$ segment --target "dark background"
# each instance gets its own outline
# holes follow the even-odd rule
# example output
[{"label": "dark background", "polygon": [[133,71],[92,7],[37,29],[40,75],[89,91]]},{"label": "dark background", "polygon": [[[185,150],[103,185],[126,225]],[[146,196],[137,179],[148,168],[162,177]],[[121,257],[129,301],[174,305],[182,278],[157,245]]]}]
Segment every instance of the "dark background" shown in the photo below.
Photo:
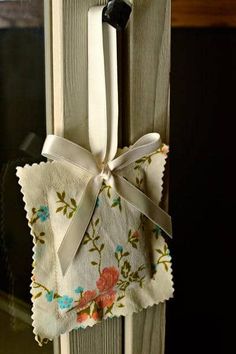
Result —
[{"label": "dark background", "polygon": [[170,212],[173,218],[174,228],[174,237],[171,246],[173,261],[175,288],[175,298],[167,303],[167,323],[166,354],[221,354],[230,353],[228,316],[232,311],[232,302],[234,298],[233,284],[235,276],[230,281],[230,275],[234,253],[234,244],[235,230],[230,226],[235,204],[233,171],[235,162],[235,135],[234,124],[236,116],[235,99],[236,71],[236,29],[216,29],[205,28],[194,29],[172,29],[171,107],[170,146]]}]

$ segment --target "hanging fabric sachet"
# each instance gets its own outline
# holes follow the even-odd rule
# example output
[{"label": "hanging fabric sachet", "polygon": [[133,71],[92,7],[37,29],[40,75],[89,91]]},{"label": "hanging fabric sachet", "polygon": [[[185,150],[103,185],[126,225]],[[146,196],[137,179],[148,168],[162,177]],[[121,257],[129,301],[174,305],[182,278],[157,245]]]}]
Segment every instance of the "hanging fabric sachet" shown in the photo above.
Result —
[{"label": "hanging fabric sachet", "polygon": [[[54,161],[17,167],[17,174],[23,195],[27,217],[34,243],[33,270],[31,289],[33,306],[33,324],[35,336],[39,343],[76,328],[87,328],[106,318],[130,314],[169,299],[173,294],[170,253],[165,239],[171,236],[171,218],[158,206],[162,195],[162,181],[168,149],[166,145],[162,144],[158,133],[145,134],[131,147],[117,150],[118,108],[116,30],[106,23],[102,22],[102,5],[90,9],[88,15],[88,97],[89,137],[91,152],[72,142],[54,135],[48,135],[44,144],[42,155]],[[103,42],[103,37],[107,37],[107,43]]]}]

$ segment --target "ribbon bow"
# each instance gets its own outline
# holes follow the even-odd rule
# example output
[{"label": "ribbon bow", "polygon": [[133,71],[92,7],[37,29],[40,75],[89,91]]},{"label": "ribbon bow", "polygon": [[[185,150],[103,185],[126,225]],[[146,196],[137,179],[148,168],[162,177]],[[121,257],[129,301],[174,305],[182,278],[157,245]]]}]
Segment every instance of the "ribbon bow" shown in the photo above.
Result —
[{"label": "ribbon bow", "polygon": [[[102,14],[103,6],[90,8],[88,15],[88,78],[89,88],[88,92],[89,102],[89,137],[91,152],[68,140],[54,135],[48,135],[43,146],[42,155],[53,160],[64,160],[89,172],[91,176],[84,190],[78,207],[65,234],[58,250],[58,256],[63,276],[65,274],[73,259],[80,245],[91,219],[103,181],[109,184],[119,196],[129,203],[162,229],[170,238],[172,233],[170,216],[141,191],[133,185],[122,176],[122,170],[137,160],[156,151],[160,146],[161,142],[159,133],[150,133],[143,136],[127,151],[114,159],[117,149],[118,103],[117,80],[116,35],[115,29],[106,23],[102,23]],[[110,96],[108,101],[108,89]]]}]

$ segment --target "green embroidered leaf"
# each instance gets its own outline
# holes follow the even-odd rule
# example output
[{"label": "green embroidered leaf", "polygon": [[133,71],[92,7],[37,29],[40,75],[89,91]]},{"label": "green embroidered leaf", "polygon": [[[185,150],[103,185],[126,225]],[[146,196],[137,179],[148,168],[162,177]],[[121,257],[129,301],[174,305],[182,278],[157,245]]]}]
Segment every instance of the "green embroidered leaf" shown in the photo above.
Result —
[{"label": "green embroidered leaf", "polygon": [[164,263],[164,267],[166,271],[168,271],[168,267],[166,263],[164,261],[163,265]]},{"label": "green embroidered leaf", "polygon": [[60,199],[58,200],[62,200],[62,198],[61,193],[57,192],[56,191],[57,197]]},{"label": "green embroidered leaf", "polygon": [[70,218],[72,218],[74,212],[72,211],[71,211],[68,216]]},{"label": "green embroidered leaf", "polygon": [[62,209],[65,207],[59,207],[56,209],[56,213],[62,211]]},{"label": "green embroidered leaf", "polygon": [[45,241],[40,239],[39,241],[42,245],[43,243],[44,245]]},{"label": "green embroidered leaf", "polygon": [[116,306],[120,308],[121,308],[125,306],[121,303]]},{"label": "green embroidered leaf", "polygon": [[36,208],[33,207],[32,209],[32,213],[35,214],[36,212]]},{"label": "green embroidered leaf", "polygon": [[94,239],[94,241],[98,240],[100,237],[101,236],[96,236]]},{"label": "green embroidered leaf", "polygon": [[166,254],[167,250],[167,245],[165,243],[164,247],[164,251]]},{"label": "green embroidered leaf", "polygon": [[35,283],[37,284],[33,283],[35,284],[31,287],[36,288],[40,288],[41,286],[42,285]]},{"label": "green embroidered leaf", "polygon": [[89,253],[90,252],[96,251],[96,248],[93,248],[89,249]]},{"label": "green embroidered leaf", "polygon": [[100,248],[100,253],[104,248],[104,243],[103,243]]},{"label": "green embroidered leaf", "polygon": [[76,202],[74,198],[71,198],[70,200],[72,205],[76,208],[77,206]]},{"label": "green embroidered leaf", "polygon": [[99,222],[99,218],[97,218],[95,222],[95,226],[97,226]]},{"label": "green embroidered leaf", "polygon": [[118,255],[118,253],[115,253],[115,257],[118,261],[119,260]]},{"label": "green embroidered leaf", "polygon": [[45,236],[45,234],[46,233],[42,232],[41,231],[40,236]]},{"label": "green embroidered leaf", "polygon": [[107,195],[110,199],[111,196],[110,191],[110,187],[108,187],[107,194]]},{"label": "green embroidered leaf", "polygon": [[123,255],[124,257],[129,255],[130,253],[129,252],[125,252]]},{"label": "green embroidered leaf", "polygon": [[150,164],[152,161],[151,157],[149,155],[147,162],[148,160],[148,164]]},{"label": "green embroidered leaf", "polygon": [[42,294],[42,292],[40,292],[35,295],[32,297],[35,299],[39,298]]},{"label": "green embroidered leaf", "polygon": [[138,271],[141,271],[145,269],[145,265],[143,263],[140,267],[139,265]]},{"label": "green embroidered leaf", "polygon": [[91,264],[95,266],[95,265],[99,264],[97,262],[93,261],[91,261]]},{"label": "green embroidered leaf", "polygon": [[61,196],[64,201],[65,195],[65,191],[63,191],[61,195]]},{"label": "green embroidered leaf", "polygon": [[63,210],[63,215],[65,215],[67,210],[67,208],[65,206]]},{"label": "green embroidered leaf", "polygon": [[84,239],[83,242],[84,246],[85,245],[89,242],[89,239]]},{"label": "green embroidered leaf", "polygon": [[127,278],[131,269],[131,267],[130,263],[126,260],[125,261],[121,268],[121,273],[125,279],[126,278]]},{"label": "green embroidered leaf", "polygon": [[137,245],[134,240],[131,242],[132,247],[137,249]]},{"label": "green embroidered leaf", "polygon": [[131,232],[133,231],[129,230],[128,237],[130,237],[131,236]]},{"label": "green embroidered leaf", "polygon": [[119,297],[118,295],[117,301],[123,300],[122,299],[126,296],[124,295],[120,295]]},{"label": "green embroidered leaf", "polygon": [[136,184],[138,184],[139,186],[140,181],[138,177],[136,177]]},{"label": "green embroidered leaf", "polygon": [[159,254],[163,255],[163,253],[160,249],[156,249],[156,250]]}]

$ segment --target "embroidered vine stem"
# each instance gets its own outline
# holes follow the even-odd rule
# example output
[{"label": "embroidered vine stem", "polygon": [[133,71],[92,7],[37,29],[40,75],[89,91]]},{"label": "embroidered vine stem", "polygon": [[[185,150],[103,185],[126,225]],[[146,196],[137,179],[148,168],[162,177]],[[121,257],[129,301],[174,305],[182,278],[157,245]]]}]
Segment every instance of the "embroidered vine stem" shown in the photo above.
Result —
[{"label": "embroidered vine stem", "polygon": [[97,232],[96,228],[98,225],[100,221],[100,220],[98,217],[95,222],[92,220],[91,219],[92,235],[89,234],[89,232],[86,232],[85,235],[83,242],[83,244],[88,244],[86,243],[91,242],[92,244],[92,248],[89,249],[89,252],[97,252],[98,254],[98,261],[91,261],[91,263],[93,266],[97,266],[98,268],[99,275],[101,275],[101,269],[102,255],[102,251],[104,248],[104,243],[102,243],[100,247],[97,243],[97,242],[100,238],[100,237]]},{"label": "embroidered vine stem", "polygon": [[104,244],[101,245],[100,250],[99,248],[96,244],[95,242],[96,236],[95,238],[96,231],[93,221],[91,223],[93,232],[92,237],[92,242],[93,246],[98,253],[99,257],[98,266],[98,271],[100,275],[101,273],[101,254],[103,247],[104,249]]}]

